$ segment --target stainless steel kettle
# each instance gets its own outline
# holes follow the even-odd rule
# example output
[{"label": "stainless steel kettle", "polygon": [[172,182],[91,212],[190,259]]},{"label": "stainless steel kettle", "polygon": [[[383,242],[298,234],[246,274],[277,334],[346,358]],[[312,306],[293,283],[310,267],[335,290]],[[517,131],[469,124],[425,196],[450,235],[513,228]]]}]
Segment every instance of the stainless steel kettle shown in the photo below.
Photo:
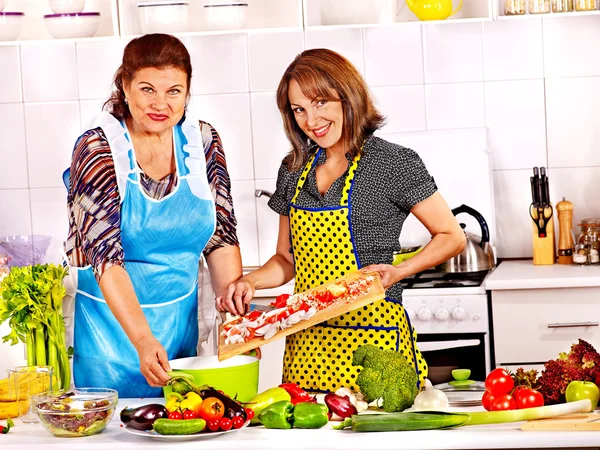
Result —
[{"label": "stainless steel kettle", "polygon": [[[444,272],[457,273],[486,271],[495,268],[495,258],[494,251],[489,242],[489,229],[487,223],[481,214],[472,208],[466,205],[462,205],[452,210],[455,216],[461,213],[467,213],[477,220],[481,228],[481,237],[465,231],[466,241],[466,247],[462,252],[440,265],[436,266],[436,270]],[[461,223],[461,228],[465,229],[466,225]]]}]

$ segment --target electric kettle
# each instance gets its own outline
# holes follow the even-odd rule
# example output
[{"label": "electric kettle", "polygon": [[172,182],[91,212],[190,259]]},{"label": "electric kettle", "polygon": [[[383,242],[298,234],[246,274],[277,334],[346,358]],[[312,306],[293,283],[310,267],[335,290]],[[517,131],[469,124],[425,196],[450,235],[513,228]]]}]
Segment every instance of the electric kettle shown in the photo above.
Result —
[{"label": "electric kettle", "polygon": [[[459,254],[439,265],[435,269],[442,272],[459,273],[485,271],[495,268],[495,258],[494,251],[489,242],[489,229],[485,220],[481,214],[472,208],[466,205],[462,205],[452,210],[455,216],[462,213],[467,213],[477,220],[481,228],[481,237],[465,231],[466,241],[465,249]],[[461,223],[461,228],[465,229],[466,225]]]}]

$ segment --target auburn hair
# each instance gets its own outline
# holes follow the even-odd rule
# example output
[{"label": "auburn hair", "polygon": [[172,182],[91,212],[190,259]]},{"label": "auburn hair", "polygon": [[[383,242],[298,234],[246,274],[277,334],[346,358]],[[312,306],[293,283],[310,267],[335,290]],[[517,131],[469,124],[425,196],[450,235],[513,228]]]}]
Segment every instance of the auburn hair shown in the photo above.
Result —
[{"label": "auburn hair", "polygon": [[326,49],[311,49],[303,52],[297,56],[284,73],[277,90],[277,104],[283,120],[285,132],[292,146],[291,150],[284,160],[290,171],[296,171],[303,167],[309,157],[317,148],[316,143],[309,139],[298,125],[289,101],[288,92],[291,81],[295,80],[299,85],[304,95],[311,100],[322,99],[329,101],[341,101],[343,112],[343,122],[342,137],[347,151],[353,157],[360,153],[364,140],[384,124],[384,118],[375,106],[365,80],[354,66],[345,58],[336,52]]},{"label": "auburn hair", "polygon": [[124,50],[122,64],[117,70],[114,77],[114,90],[109,99],[104,103],[103,108],[121,120],[127,119],[131,115],[125,96],[124,87],[130,84],[138,70],[150,67],[161,69],[174,66],[187,74],[187,95],[189,95],[192,72],[191,58],[187,49],[181,41],[172,35],[156,33],[158,34],[148,34],[134,39],[127,44]]}]

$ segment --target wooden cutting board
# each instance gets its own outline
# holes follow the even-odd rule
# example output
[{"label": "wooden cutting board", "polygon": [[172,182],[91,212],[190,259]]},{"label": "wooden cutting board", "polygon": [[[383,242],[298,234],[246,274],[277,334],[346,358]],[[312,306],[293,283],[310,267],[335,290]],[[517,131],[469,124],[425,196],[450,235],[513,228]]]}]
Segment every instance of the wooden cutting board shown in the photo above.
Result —
[{"label": "wooden cutting board", "polygon": [[583,414],[571,414],[554,418],[536,420],[528,421],[521,426],[521,430],[528,431],[600,431],[600,414],[589,413]]},{"label": "wooden cutting board", "polygon": [[245,353],[256,348],[287,336],[343,314],[347,312],[361,308],[376,301],[383,300],[385,296],[385,291],[380,277],[378,273],[372,273],[366,274],[362,272],[355,272],[345,276],[324,284],[307,292],[323,291],[330,285],[343,280],[347,281],[369,275],[374,275],[375,279],[367,295],[360,296],[350,303],[345,303],[335,304],[323,310],[317,311],[309,320],[302,320],[288,328],[279,331],[272,337],[266,340],[263,336],[258,336],[248,341],[234,344],[225,344],[225,339],[223,336],[223,323],[219,327],[219,335],[218,356],[219,362],[237,355]]}]

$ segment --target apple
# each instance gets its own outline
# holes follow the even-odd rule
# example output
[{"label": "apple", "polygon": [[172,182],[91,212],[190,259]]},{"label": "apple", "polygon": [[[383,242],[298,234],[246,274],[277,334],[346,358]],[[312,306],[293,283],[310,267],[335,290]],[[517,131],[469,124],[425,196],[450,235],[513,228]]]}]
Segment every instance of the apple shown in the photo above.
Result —
[{"label": "apple", "polygon": [[596,384],[592,382],[588,381],[571,381],[567,387],[565,394],[567,402],[572,402],[584,399],[590,399],[592,403],[592,408],[596,408],[597,405],[600,398],[600,390]]}]

